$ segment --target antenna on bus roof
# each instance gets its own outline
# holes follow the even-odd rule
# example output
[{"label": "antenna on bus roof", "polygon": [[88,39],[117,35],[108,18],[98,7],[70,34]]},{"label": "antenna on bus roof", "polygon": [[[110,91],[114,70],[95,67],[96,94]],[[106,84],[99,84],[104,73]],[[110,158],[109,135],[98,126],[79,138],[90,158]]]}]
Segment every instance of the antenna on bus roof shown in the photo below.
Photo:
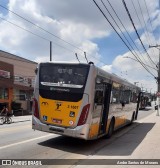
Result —
[{"label": "antenna on bus roof", "polygon": [[85,58],[88,64],[87,55],[86,57],[86,52],[84,52]]},{"label": "antenna on bus roof", "polygon": [[75,53],[76,57],[80,64],[80,61],[79,61],[77,53]]}]

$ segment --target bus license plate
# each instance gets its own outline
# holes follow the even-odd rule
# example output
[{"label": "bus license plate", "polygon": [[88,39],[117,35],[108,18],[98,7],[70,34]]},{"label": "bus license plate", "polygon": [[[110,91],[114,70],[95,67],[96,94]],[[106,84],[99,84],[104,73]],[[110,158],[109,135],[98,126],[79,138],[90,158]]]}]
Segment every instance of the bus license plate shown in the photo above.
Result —
[{"label": "bus license plate", "polygon": [[61,124],[62,124],[62,120],[58,119],[54,119],[52,120],[54,123]]}]

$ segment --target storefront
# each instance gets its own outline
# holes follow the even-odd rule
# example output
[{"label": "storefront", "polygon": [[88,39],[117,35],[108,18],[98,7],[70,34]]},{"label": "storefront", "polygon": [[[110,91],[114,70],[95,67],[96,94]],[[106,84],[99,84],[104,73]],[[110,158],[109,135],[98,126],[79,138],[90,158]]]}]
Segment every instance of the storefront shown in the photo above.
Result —
[{"label": "storefront", "polygon": [[7,106],[9,110],[14,110],[17,114],[18,112],[17,111],[18,109],[22,109],[22,113],[20,114],[31,114],[31,110],[32,102],[35,73],[35,70],[37,66],[37,63],[20,57],[3,51],[0,51],[0,102],[0,110],[2,109],[4,105],[8,105]]}]

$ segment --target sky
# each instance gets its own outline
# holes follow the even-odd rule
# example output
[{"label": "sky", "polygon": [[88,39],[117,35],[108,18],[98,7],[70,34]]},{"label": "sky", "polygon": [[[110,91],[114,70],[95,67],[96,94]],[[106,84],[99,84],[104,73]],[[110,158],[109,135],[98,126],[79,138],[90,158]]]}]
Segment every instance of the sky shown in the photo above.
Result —
[{"label": "sky", "polygon": [[[53,61],[60,61],[77,62],[75,55],[77,52],[80,62],[86,62],[84,55],[84,51],[86,52],[88,60],[94,62],[99,67],[111,73],[113,73],[133,83],[138,81],[137,85],[147,91],[152,93],[157,92],[157,86],[155,78],[157,75],[156,65],[158,62],[159,49],[155,48],[149,48],[149,45],[153,45],[160,44],[160,7],[159,0],[125,0],[128,9],[141,40],[145,48],[142,47],[141,43],[136,34],[132,24],[123,5],[122,0],[96,0],[97,3],[119,34],[124,40],[126,44],[130,44],[131,52],[126,46],[107,21],[92,0],[28,0],[0,0],[0,5],[5,7],[37,25],[51,33],[50,34],[35,26],[11,12],[5,9],[0,6],[0,50],[2,50],[25,58],[30,60],[39,62],[44,61],[49,61],[50,51],[50,41],[52,41],[52,47]],[[142,61],[149,66],[148,69],[151,74],[146,71],[140,63],[134,60],[137,58],[131,53],[135,53],[136,52]],[[110,14],[106,11],[105,5],[110,13]],[[11,23],[15,24],[21,28],[17,27]],[[30,33],[22,29],[24,29],[33,33]],[[149,59],[148,55],[151,57],[152,61]],[[124,27],[120,24],[123,23]],[[148,56],[146,53],[147,50]]]}]

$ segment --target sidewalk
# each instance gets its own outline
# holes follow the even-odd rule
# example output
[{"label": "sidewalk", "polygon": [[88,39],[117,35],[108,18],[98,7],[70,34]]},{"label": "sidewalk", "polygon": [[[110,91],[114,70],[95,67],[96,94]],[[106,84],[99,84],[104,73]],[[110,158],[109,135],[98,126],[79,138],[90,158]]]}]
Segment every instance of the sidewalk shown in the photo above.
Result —
[{"label": "sidewalk", "polygon": [[26,115],[24,116],[13,116],[12,118],[12,122],[15,123],[22,122],[31,121],[32,119],[32,115]]},{"label": "sidewalk", "polygon": [[[113,137],[113,141],[110,144],[105,146],[94,154],[86,158],[89,159],[94,159],[92,160],[99,159],[130,159],[132,162],[132,159],[160,159],[160,116],[156,116],[156,110],[155,112],[145,118],[138,121],[137,120],[137,125],[131,129],[131,130],[119,137],[114,139]],[[137,167],[138,165],[99,165],[98,167],[113,168],[133,168]],[[140,167],[150,168],[151,167],[160,167],[160,165],[139,165],[139,168]],[[97,166],[98,165],[90,165],[90,161],[87,162],[87,159],[85,162],[87,166],[92,168],[97,168]],[[76,168],[79,167],[83,168],[87,167],[84,165],[77,165]]]}]

